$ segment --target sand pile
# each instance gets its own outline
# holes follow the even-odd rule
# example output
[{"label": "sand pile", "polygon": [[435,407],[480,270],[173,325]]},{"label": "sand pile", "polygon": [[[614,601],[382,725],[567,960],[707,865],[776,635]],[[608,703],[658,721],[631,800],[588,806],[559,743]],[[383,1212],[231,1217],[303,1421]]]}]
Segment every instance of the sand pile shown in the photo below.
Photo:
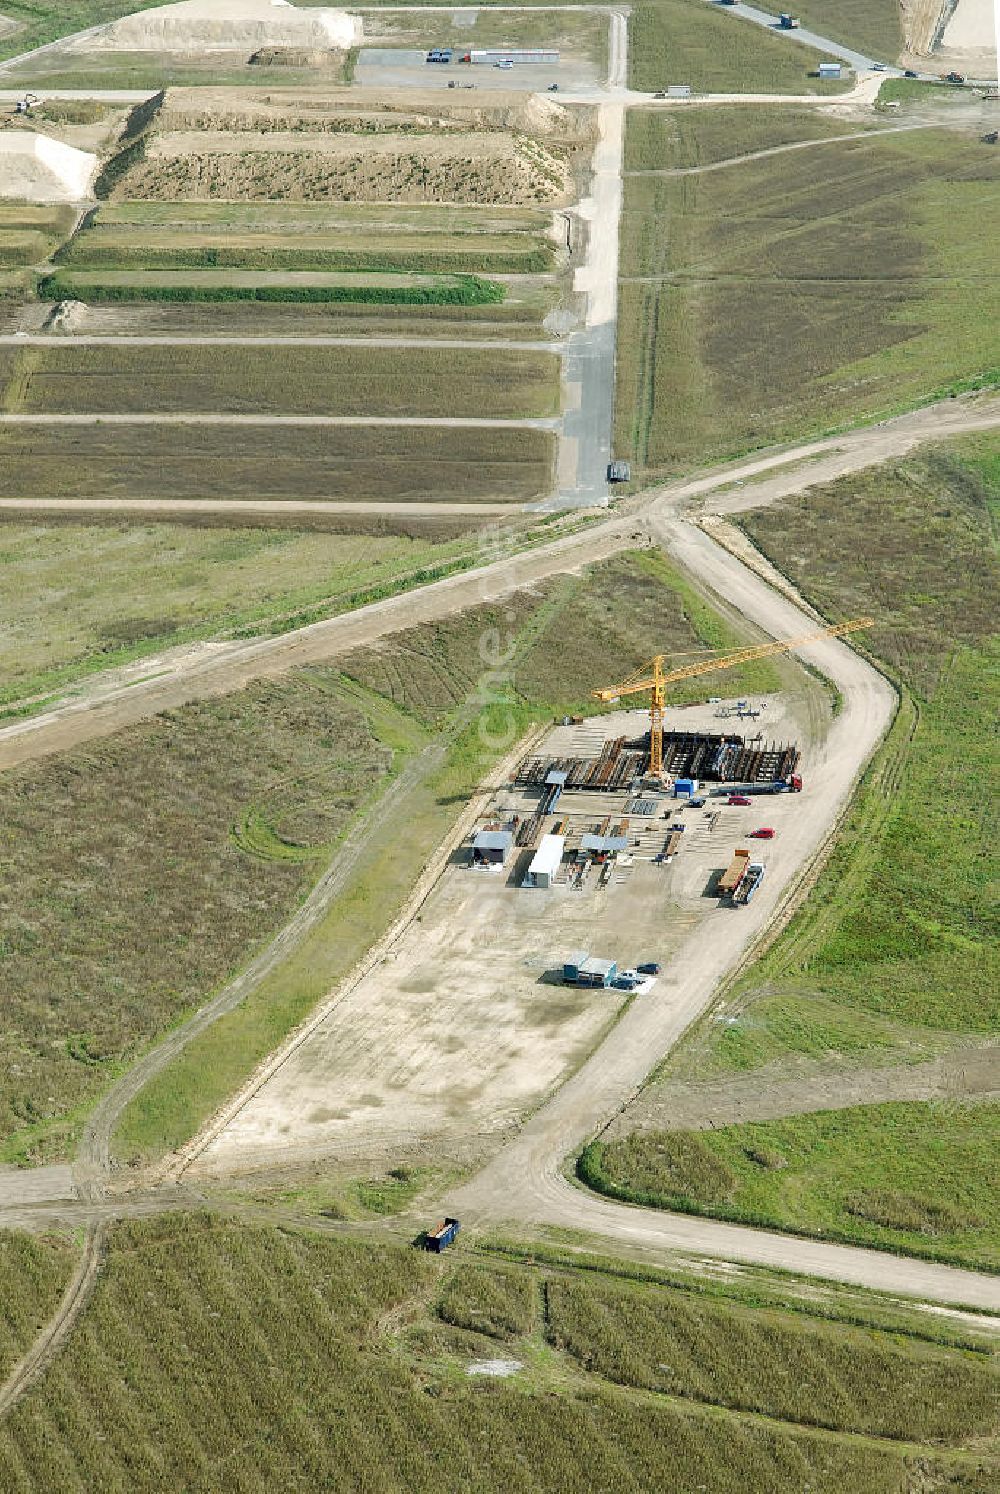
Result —
[{"label": "sand pile", "polygon": [[87,197],[98,166],[97,157],[44,135],[28,131],[0,132],[0,198],[40,203],[76,202]]},{"label": "sand pile", "polygon": [[265,47],[293,47],[311,50],[346,50],[361,43],[363,28],[361,18],[333,8],[297,9],[285,0],[181,0],[181,3],[159,7],[125,17],[110,24],[87,42],[88,50],[103,49],[132,52],[195,53],[230,51],[250,53]]},{"label": "sand pile", "polygon": [[950,55],[966,54],[971,58],[984,58],[996,55],[996,36],[994,10],[994,0],[959,0],[943,32],[942,41],[942,51]]},{"label": "sand pile", "polygon": [[57,303],[46,319],[44,325],[44,331],[61,333],[69,335],[81,331],[86,321],[88,310],[87,304],[74,299],[67,299]]}]

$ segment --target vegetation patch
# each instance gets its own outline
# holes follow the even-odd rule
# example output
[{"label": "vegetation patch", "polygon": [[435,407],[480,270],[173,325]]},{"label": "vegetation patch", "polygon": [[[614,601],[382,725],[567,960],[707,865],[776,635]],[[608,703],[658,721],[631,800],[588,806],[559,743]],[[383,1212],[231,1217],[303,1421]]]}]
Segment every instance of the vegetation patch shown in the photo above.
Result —
[{"label": "vegetation patch", "polygon": [[90,274],[61,270],[44,277],[37,286],[40,298],[55,301],[71,298],[97,303],[162,302],[226,302],[249,301],[267,303],[433,305],[486,305],[503,301],[504,287],[472,275],[428,278],[423,284],[410,283],[403,276],[379,283],[366,282],[363,277],[295,280],[285,277],[266,282],[250,280],[240,282],[220,272],[217,277],[186,278],[180,272],[158,280],[153,274],[118,275],[108,271],[101,279]]},{"label": "vegetation patch", "polygon": [[456,1267],[448,1277],[438,1303],[438,1312],[445,1322],[504,1340],[522,1336],[532,1331],[539,1308],[537,1284],[530,1273],[492,1265],[462,1265]]},{"label": "vegetation patch", "polygon": [[897,0],[801,0],[794,12],[801,20],[803,26],[874,58],[894,63],[902,47],[902,9]]},{"label": "vegetation patch", "polygon": [[690,169],[730,160],[755,152],[798,142],[820,142],[855,133],[864,126],[810,108],[762,105],[749,111],[744,105],[719,105],[708,108],[669,111],[635,110],[628,115],[624,161],[625,171]]},{"label": "vegetation patch", "polygon": [[[367,686],[430,721],[452,710],[484,671],[479,647],[484,628],[498,625],[500,653],[511,653],[511,696],[527,705],[561,713],[571,709],[594,713],[593,689],[610,679],[622,679],[656,652],[683,654],[698,646],[713,650],[740,646],[740,635],[659,553],[629,552],[589,568],[584,576],[560,578],[509,600],[511,615],[496,619],[491,609],[475,609],[456,618],[407,631],[345,658],[344,669]],[[770,662],[760,661],[733,672],[734,689],[767,694],[781,683]],[[704,682],[694,681],[677,685],[675,700],[704,699]]]},{"label": "vegetation patch", "polygon": [[997,1379],[981,1356],[961,1356],[858,1329],[835,1327],[772,1312],[741,1308],[676,1291],[599,1282],[575,1272],[546,1282],[547,1330],[550,1340],[589,1370],[624,1385],[833,1429],[906,1440],[916,1433],[927,1442],[956,1443],[990,1433],[995,1426]]},{"label": "vegetation patch", "polygon": [[[0,1471],[13,1488],[25,1469],[38,1487],[55,1487],[68,1459],[88,1488],[218,1488],[220,1470],[238,1462],[246,1491],[319,1485],[439,1491],[445,1466],[449,1486],[561,1494],[577,1489],[766,1488],[776,1494],[842,1494],[845,1489],[894,1494],[916,1474],[932,1488],[972,1491],[989,1487],[996,1465],[973,1439],[988,1423],[988,1371],[980,1358],[838,1329],[789,1324],[787,1316],[708,1310],[669,1290],[550,1280],[553,1327],[568,1347],[530,1346],[525,1370],[512,1381],[467,1376],[469,1361],[491,1348],[491,1340],[435,1322],[432,1303],[454,1268],[409,1248],[239,1220],[179,1214],[117,1224],[92,1300],[61,1354],[0,1426]],[[616,1344],[629,1334],[626,1314],[634,1315],[633,1378],[617,1385]],[[908,1438],[906,1447],[814,1429],[854,1425]],[[763,1407],[769,1419],[733,1414],[733,1402]],[[967,1453],[935,1444],[971,1441]]]},{"label": "vegetation patch", "polygon": [[689,84],[694,90],[708,92],[839,93],[847,84],[820,82],[817,68],[824,54],[774,34],[753,23],[705,5],[703,0],[652,0],[633,9],[629,29],[629,81],[633,88],[650,92],[671,84]]},{"label": "vegetation patch", "polygon": [[984,224],[983,206],[1000,200],[1000,159],[960,132],[931,129],[870,137],[823,149],[821,168],[813,151],[794,152],[696,176],[627,178],[623,216],[616,446],[650,473],[674,471],[764,445],[886,415],[944,391],[996,383],[998,371],[991,312],[997,291],[997,264]]},{"label": "vegetation patch", "polygon": [[[994,1176],[981,1162],[1000,1144],[1000,1105],[888,1102],[692,1133],[644,1133],[589,1146],[580,1160],[580,1174],[587,1183],[614,1197],[654,1206],[697,1212],[995,1270],[1000,1268],[1000,1214]],[[788,1164],[780,1168],[761,1167],[750,1153],[779,1152]]]},{"label": "vegetation patch", "polygon": [[8,771],[0,780],[3,855],[22,869],[3,895],[2,1001],[5,1009],[0,1124],[6,1155],[38,1159],[70,1145],[79,1108],[161,1030],[220,986],[287,919],[316,875],[314,860],[248,854],[231,832],[253,805],[263,814],[274,836],[299,849],[333,846],[394,764],[394,751],[374,734],[358,702],[343,695],[331,671],[313,670],[178,710],[91,746]]},{"label": "vegetation patch", "polygon": [[681,1207],[703,1203],[726,1203],[737,1181],[734,1172],[707,1144],[698,1132],[649,1132],[634,1134],[619,1141],[590,1143],[582,1153],[578,1166],[579,1175],[587,1184],[611,1196],[662,1208],[665,1199],[675,1200]]},{"label": "vegetation patch", "polygon": [[0,607],[9,624],[0,639],[0,710],[66,686],[86,674],[201,638],[276,632],[388,596],[474,563],[480,556],[480,541],[471,536],[441,538],[389,533],[349,534],[308,533],[293,528],[229,529],[163,524],[43,525],[7,523],[0,532]]},{"label": "vegetation patch", "polygon": [[33,346],[0,354],[0,405],[4,410],[45,413],[156,412],[242,413],[475,417],[488,410],[490,418],[545,417],[557,412],[559,399],[559,358],[553,353],[523,349],[396,348],[371,344],[364,347],[324,346]]},{"label": "vegetation patch", "polygon": [[514,505],[549,495],[556,445],[552,431],[529,428],[518,431],[516,442],[505,428],[327,427],[242,426],[236,443],[228,426],[109,426],[96,422],[91,426],[48,428],[0,427],[0,496],[31,499],[41,491],[54,498],[121,498],[223,501],[234,498],[405,502],[505,502]]},{"label": "vegetation patch", "polygon": [[0,1233],[0,1278],[4,1299],[4,1309],[0,1317],[0,1385],[4,1382],[11,1370],[55,1311],[72,1274],[74,1263],[74,1251],[70,1239],[54,1234],[37,1236],[3,1229]]}]

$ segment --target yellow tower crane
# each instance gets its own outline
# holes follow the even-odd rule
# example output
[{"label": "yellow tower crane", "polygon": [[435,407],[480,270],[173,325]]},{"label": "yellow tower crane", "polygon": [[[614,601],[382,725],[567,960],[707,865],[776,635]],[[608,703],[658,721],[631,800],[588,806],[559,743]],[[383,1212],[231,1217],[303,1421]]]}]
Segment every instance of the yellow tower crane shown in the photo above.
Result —
[{"label": "yellow tower crane", "polygon": [[791,639],[739,650],[667,671],[663,667],[665,655],[657,655],[620,684],[592,691],[593,697],[605,702],[613,702],[623,697],[645,692],[650,692],[650,775],[662,776],[663,750],[663,720],[666,703],[665,687],[669,683],[731,668],[747,662],[780,654],[828,637],[835,637],[873,626],[875,618],[862,617]]}]

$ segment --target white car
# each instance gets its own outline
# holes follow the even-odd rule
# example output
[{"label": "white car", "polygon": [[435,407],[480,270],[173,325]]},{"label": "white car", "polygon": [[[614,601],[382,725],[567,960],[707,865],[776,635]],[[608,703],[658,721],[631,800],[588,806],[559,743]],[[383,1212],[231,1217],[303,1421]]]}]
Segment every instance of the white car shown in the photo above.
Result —
[{"label": "white car", "polygon": [[494,65],[497,68],[505,70],[509,70],[513,69],[514,64],[512,59],[506,58],[497,61]]}]

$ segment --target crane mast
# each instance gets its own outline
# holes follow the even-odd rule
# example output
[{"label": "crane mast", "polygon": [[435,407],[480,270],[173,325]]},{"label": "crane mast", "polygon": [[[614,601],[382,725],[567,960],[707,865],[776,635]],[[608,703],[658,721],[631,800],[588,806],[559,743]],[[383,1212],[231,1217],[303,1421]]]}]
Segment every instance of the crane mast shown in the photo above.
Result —
[{"label": "crane mast", "polygon": [[660,777],[663,769],[663,726],[666,703],[666,687],[669,683],[735,667],[744,663],[781,654],[826,638],[840,636],[873,626],[875,618],[862,617],[815,631],[795,638],[746,648],[667,671],[663,667],[666,656],[660,653],[620,684],[593,690],[593,698],[609,703],[625,696],[648,692],[650,699],[650,775]]}]

